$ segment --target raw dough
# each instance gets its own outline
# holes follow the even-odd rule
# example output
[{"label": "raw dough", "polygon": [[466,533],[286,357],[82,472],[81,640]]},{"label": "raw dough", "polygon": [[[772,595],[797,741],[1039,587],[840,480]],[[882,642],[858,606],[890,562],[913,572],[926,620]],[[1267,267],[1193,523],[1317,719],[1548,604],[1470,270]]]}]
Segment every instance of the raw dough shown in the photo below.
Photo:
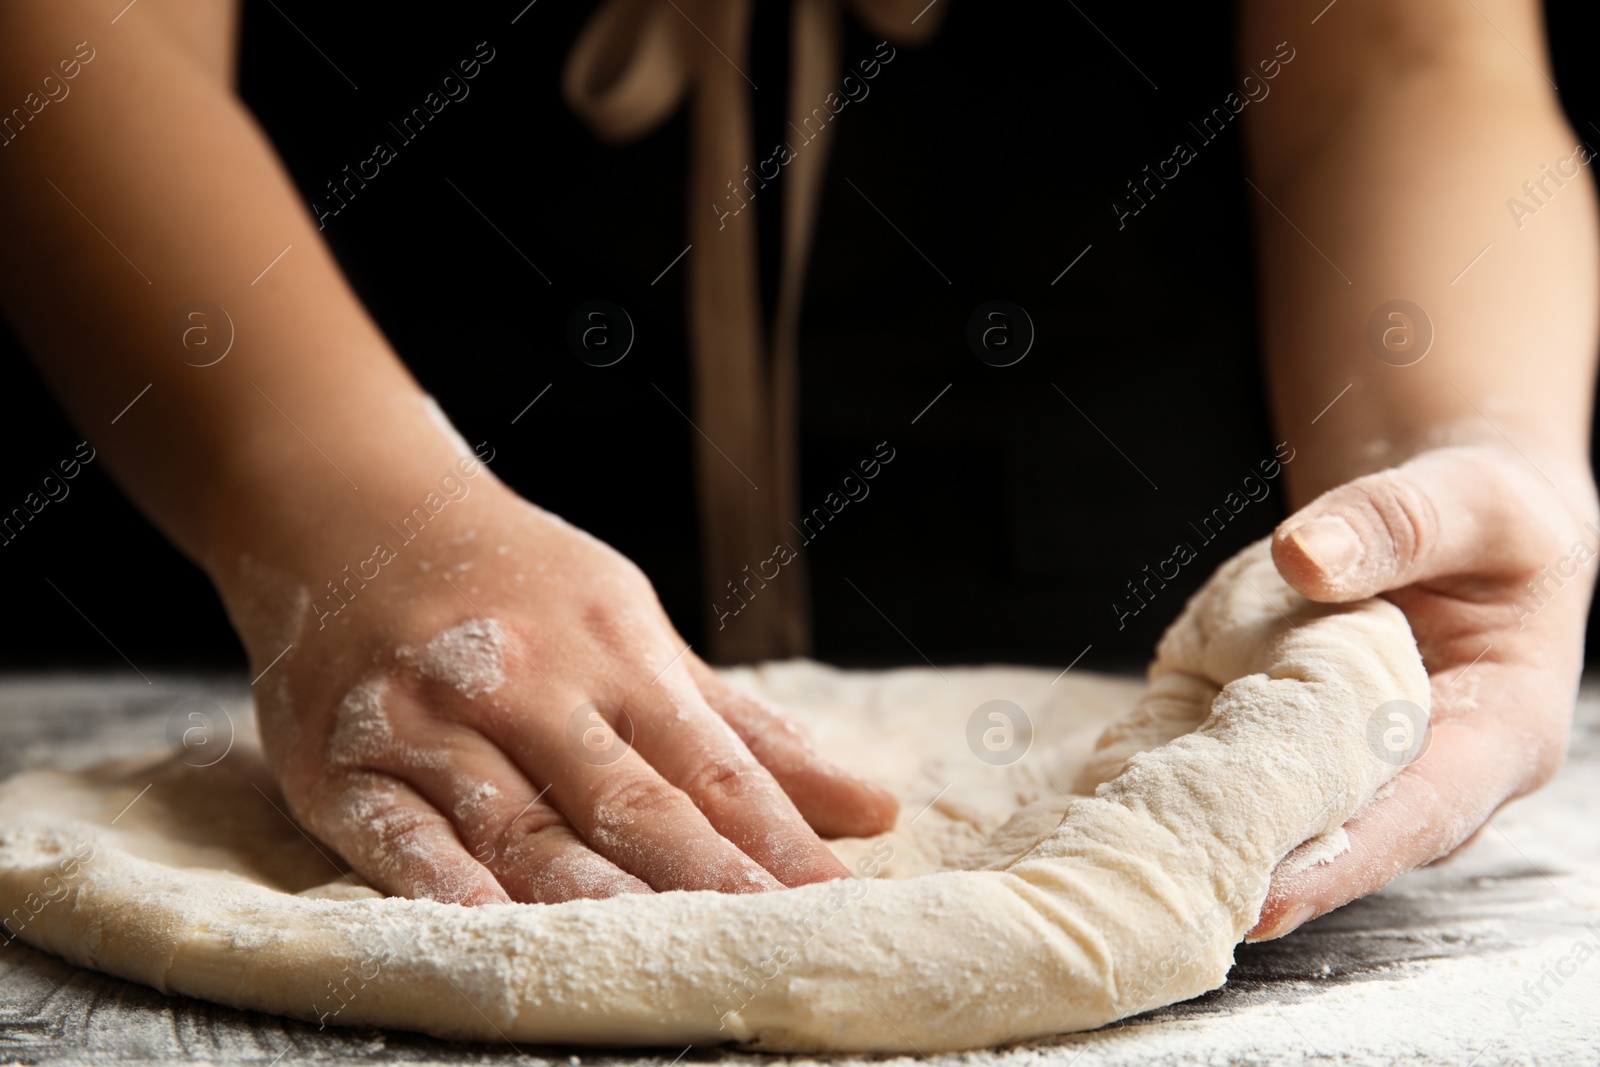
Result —
[{"label": "raw dough", "polygon": [[[169,991],[330,1024],[388,1027],[493,1041],[679,1045],[737,1040],[768,1050],[951,1051],[1091,1027],[1215,988],[1226,979],[1234,946],[1255,921],[1274,865],[1300,843],[1334,831],[1399,768],[1369,743],[1369,718],[1396,698],[1427,708],[1428,682],[1402,613],[1380,600],[1340,607],[1309,604],[1281,583],[1262,542],[1228,563],[1192,601],[1161,642],[1145,696],[1085,765],[1090,738],[1133,693],[1131,684],[1086,675],[999,669],[854,675],[802,663],[729,673],[736,683],[761,689],[810,719],[824,747],[896,788],[906,802],[899,829],[879,840],[837,842],[839,853],[879,876],[754,896],[675,892],[555,905],[456,906],[378,896],[338,870],[287,818],[257,756],[244,744],[213,767],[133,760],[79,774],[35,771],[0,785],[0,909],[7,931],[64,958]],[[994,697],[1024,705],[1035,724],[1029,755],[1009,767],[990,766],[965,750],[968,714]],[[1076,776],[1096,794],[1069,798],[1057,792]]]}]

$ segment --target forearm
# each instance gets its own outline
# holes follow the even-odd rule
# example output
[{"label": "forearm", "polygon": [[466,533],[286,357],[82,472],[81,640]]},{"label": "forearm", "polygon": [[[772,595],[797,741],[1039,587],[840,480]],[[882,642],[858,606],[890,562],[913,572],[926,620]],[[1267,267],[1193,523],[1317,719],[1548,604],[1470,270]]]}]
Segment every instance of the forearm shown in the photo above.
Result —
[{"label": "forearm", "polygon": [[[1289,473],[1292,503],[1299,505],[1328,488],[1441,444],[1484,442],[1520,450],[1579,507],[1590,499],[1587,453],[1597,338],[1597,247],[1594,183],[1574,152],[1579,140],[1561,116],[1552,90],[1530,63],[1546,67],[1536,22],[1495,4],[1488,11],[1515,46],[1473,12],[1438,30],[1438,46],[1409,53],[1391,42],[1406,30],[1386,25],[1388,44],[1361,43],[1361,21],[1373,9],[1353,5],[1326,20],[1346,41],[1306,38],[1299,58],[1247,126],[1261,259],[1264,341],[1273,410],[1282,435],[1296,441],[1301,458]],[[1432,349],[1416,364],[1397,366],[1417,353],[1375,354],[1366,334],[1375,310],[1397,298],[1415,303],[1432,323]],[[1543,183],[1536,213],[1513,218],[1508,197],[1533,205],[1523,182]]]},{"label": "forearm", "polygon": [[[416,501],[454,460],[456,451],[425,408],[425,399],[349,288],[265,137],[205,56],[166,27],[159,2],[129,11],[114,28],[96,5],[60,4],[5,12],[0,20],[0,102],[20,101],[76,42],[87,39],[95,55],[69,83],[70,94],[42,110],[0,153],[0,292],[6,314],[76,421],[129,493],[182,548],[215,575],[223,557],[252,552],[291,569],[310,569],[333,532]],[[214,366],[193,366],[217,353],[225,327],[213,322],[212,349],[185,351],[176,312],[195,299],[225,308],[236,334],[231,351]]]}]

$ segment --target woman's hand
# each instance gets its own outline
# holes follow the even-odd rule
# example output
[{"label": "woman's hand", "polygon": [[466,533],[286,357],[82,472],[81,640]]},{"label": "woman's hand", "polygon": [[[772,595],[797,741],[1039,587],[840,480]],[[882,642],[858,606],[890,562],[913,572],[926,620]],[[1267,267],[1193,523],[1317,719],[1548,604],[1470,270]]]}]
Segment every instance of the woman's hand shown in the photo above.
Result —
[{"label": "woman's hand", "polygon": [[[390,893],[463,903],[542,902],[678,889],[759,892],[847,875],[817,835],[870,835],[892,828],[897,804],[887,793],[826,763],[779,712],[721,682],[673,630],[644,574],[607,545],[515,496],[491,480],[441,510],[411,542],[379,523],[393,558],[328,573],[332,586],[246,564],[225,592],[260,670],[277,650],[268,633],[292,633],[292,649],[257,686],[264,743],[293,813],[375,887]],[[277,597],[294,615],[289,621],[261,607]]]},{"label": "woman's hand", "polygon": [[[1345,826],[1351,847],[1333,860],[1274,880],[1251,941],[1279,937],[1314,917],[1381,887],[1403,872],[1448,855],[1474,837],[1499,807],[1544,785],[1562,765],[1582,660],[1585,625],[1600,549],[1593,482],[1587,471],[1540,456],[1540,468],[1514,451],[1487,445],[1425,451],[1397,468],[1362,477],[1323,494],[1282,523],[1273,539],[1273,558],[1286,582],[1315,602],[1345,602],[1382,594],[1406,614],[1432,680],[1430,729],[1420,755]],[[1566,486],[1580,486],[1582,500],[1559,492],[1545,474]]]}]

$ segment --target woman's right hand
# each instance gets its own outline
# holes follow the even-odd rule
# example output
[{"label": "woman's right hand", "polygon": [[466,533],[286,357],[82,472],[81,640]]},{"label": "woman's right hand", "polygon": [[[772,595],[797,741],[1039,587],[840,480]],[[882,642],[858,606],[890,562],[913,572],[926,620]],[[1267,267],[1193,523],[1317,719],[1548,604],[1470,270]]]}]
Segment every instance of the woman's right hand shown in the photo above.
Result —
[{"label": "woman's right hand", "polygon": [[[335,575],[340,594],[251,565],[241,567],[227,597],[261,671],[283,645],[266,635],[293,632],[292,648],[257,687],[262,735],[293,814],[375,887],[393,894],[469,904],[510,901],[547,902],[674,889],[758,892],[848,875],[818,836],[866,836],[892,829],[898,806],[888,793],[827,763],[779,711],[722,683],[674,631],[643,572],[609,546],[512,494],[490,478],[441,510],[410,543],[389,536],[392,560],[363,562]],[[259,609],[275,597],[292,608],[296,623]]]}]

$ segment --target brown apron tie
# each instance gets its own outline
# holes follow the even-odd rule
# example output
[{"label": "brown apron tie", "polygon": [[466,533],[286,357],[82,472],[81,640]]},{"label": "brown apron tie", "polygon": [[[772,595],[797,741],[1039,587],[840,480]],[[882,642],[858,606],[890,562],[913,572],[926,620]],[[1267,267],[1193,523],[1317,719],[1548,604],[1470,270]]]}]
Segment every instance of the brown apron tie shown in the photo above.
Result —
[{"label": "brown apron tie", "polygon": [[[743,181],[757,170],[746,76],[752,0],[605,0],[580,33],[563,72],[563,95],[569,107],[602,139],[621,144],[648,133],[689,100],[691,138],[688,189],[688,324],[692,374],[696,485],[701,526],[709,658],[725,662],[807,655],[810,639],[805,561],[774,550],[798,540],[797,333],[803,284],[832,123],[800,147],[782,169],[785,188],[778,298],[771,339],[762,338],[755,203],[735,214],[726,213],[748,197]],[[796,131],[831,92],[839,93],[840,0],[792,0],[789,114]],[[874,32],[895,44],[914,45],[930,37],[948,0],[846,0],[856,16]]]}]

